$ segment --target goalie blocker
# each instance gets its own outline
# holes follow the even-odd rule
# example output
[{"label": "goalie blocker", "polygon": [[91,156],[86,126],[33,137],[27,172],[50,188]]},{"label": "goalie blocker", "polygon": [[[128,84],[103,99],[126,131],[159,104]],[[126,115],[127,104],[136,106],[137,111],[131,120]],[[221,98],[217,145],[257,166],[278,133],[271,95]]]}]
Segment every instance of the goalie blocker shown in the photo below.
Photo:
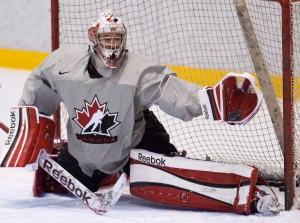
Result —
[{"label": "goalie blocker", "polygon": [[51,153],[53,146],[53,142],[55,134],[55,122],[51,118],[39,114],[37,108],[32,106],[22,106],[18,107],[15,107],[10,110],[10,116],[11,122],[8,134],[0,160],[1,167],[24,167],[28,164],[35,163],[38,157],[40,150],[44,148],[47,153]]},{"label": "goalie blocker", "polygon": [[275,194],[262,197],[260,191],[255,185],[258,178],[258,169],[247,165],[233,163],[217,162],[193,159],[176,156],[172,157],[154,153],[145,150],[137,149],[132,149],[130,156],[130,190],[131,194],[144,199],[156,202],[184,207],[194,208],[213,211],[231,212],[241,214],[248,214],[251,212],[260,212],[267,215],[270,215],[269,207],[274,207],[278,205],[278,200]]}]

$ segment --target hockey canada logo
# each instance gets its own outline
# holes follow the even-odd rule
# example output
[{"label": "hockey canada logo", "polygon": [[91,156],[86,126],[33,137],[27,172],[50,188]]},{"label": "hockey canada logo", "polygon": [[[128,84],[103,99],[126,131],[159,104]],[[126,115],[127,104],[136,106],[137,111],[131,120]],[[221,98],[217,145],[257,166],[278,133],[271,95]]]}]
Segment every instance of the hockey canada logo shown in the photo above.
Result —
[{"label": "hockey canada logo", "polygon": [[98,144],[102,144],[113,143],[117,141],[117,136],[111,136],[110,131],[122,122],[117,121],[117,113],[110,113],[108,109],[106,109],[107,103],[101,104],[100,103],[96,95],[91,103],[85,102],[85,107],[80,110],[75,108],[76,117],[72,118],[81,128],[82,130],[80,134],[76,134],[77,139],[87,143]]}]

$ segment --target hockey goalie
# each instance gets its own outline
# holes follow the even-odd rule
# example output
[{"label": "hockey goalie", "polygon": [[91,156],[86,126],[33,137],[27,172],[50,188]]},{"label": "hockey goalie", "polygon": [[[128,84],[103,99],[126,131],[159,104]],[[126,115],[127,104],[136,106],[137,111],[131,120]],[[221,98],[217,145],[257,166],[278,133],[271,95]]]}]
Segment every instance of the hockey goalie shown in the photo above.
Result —
[{"label": "hockey goalie", "polygon": [[[168,133],[150,109],[151,105],[156,105],[167,114],[184,121],[189,121],[194,118],[203,118],[208,121],[216,121],[234,125],[245,125],[258,113],[264,95],[257,88],[254,77],[247,73],[229,73],[214,87],[202,87],[190,82],[177,78],[175,73],[167,67],[153,62],[143,56],[128,52],[126,45],[127,29],[121,17],[109,10],[98,15],[87,31],[90,45],[76,45],[64,46],[53,52],[34,70],[27,80],[18,107],[11,109],[12,121],[8,132],[8,136],[0,162],[2,167],[24,167],[36,171],[33,190],[36,197],[46,192],[71,192],[97,213],[105,213],[118,199],[124,187],[125,172],[130,179],[130,190],[133,195],[157,202],[215,211],[224,211],[247,214],[256,211],[266,214],[279,203],[275,195],[269,195],[257,189],[255,185],[258,177],[257,169],[246,165],[215,162],[189,159],[179,155],[178,149],[170,142]],[[56,141],[53,152],[55,122],[49,118],[56,110],[61,101],[65,104],[69,117],[67,127],[68,141],[64,143]],[[104,184],[111,183],[116,175],[121,176],[109,194],[103,194],[99,201],[94,194]]]}]

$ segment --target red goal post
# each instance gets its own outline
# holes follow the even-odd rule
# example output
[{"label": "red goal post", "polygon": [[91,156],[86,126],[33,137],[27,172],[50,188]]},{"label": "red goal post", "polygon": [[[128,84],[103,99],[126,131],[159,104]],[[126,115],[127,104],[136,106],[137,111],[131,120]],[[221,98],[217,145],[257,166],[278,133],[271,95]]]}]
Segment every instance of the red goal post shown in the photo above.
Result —
[{"label": "red goal post", "polygon": [[[230,0],[166,1],[161,0],[149,1],[105,1],[87,0],[83,1],[51,0],[52,44],[52,50],[57,49],[60,45],[71,44],[88,44],[87,29],[91,21],[97,14],[106,9],[114,9],[116,13],[120,14],[128,26],[128,44],[129,51],[145,55],[155,61],[167,65],[176,72],[180,78],[202,85],[214,85],[228,72],[248,72],[255,75],[264,94],[265,99],[261,110],[255,118],[246,126],[228,126],[223,123],[207,123],[200,118],[187,123],[176,120],[164,114],[155,107],[153,109],[170,133],[172,142],[176,145],[179,150],[185,149],[190,157],[201,159],[208,155],[212,160],[225,160],[251,164],[259,167],[264,176],[277,179],[284,179],[285,187],[285,209],[289,210],[300,201],[299,180],[300,144],[300,74],[300,2],[295,0]],[[58,111],[55,116],[57,124],[57,138],[66,138],[65,131],[65,126],[67,118],[65,111]]]}]

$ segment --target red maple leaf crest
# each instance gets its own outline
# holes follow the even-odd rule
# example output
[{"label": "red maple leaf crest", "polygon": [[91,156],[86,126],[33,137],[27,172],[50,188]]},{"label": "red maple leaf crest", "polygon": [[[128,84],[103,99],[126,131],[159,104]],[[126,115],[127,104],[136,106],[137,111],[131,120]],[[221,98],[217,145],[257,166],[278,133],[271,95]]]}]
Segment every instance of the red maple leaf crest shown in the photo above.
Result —
[{"label": "red maple leaf crest", "polygon": [[100,105],[96,95],[91,103],[87,103],[89,102],[85,101],[85,107],[81,110],[75,109],[76,117],[72,119],[79,125],[83,128],[88,124],[94,113],[96,113],[99,109],[101,112],[105,112],[106,108],[106,103]]}]

